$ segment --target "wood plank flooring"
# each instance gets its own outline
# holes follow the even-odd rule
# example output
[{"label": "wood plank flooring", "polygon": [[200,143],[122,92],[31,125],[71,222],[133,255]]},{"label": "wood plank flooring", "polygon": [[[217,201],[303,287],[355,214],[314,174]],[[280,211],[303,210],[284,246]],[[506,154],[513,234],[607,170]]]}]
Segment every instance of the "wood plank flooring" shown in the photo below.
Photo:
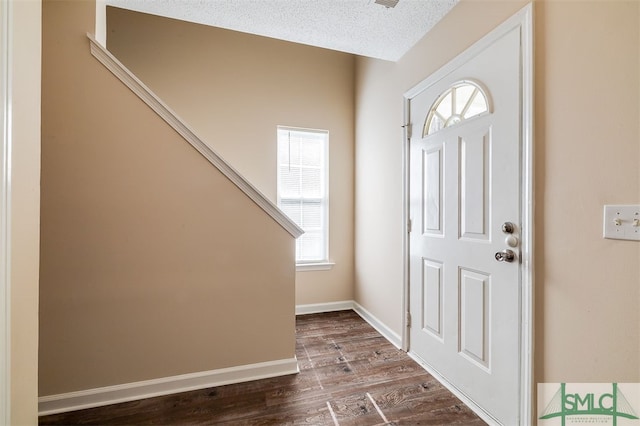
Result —
[{"label": "wood plank flooring", "polygon": [[218,387],[83,410],[46,416],[39,418],[39,425],[211,425],[216,424],[239,425],[460,425],[485,425],[481,419],[403,352],[397,349],[352,311],[336,312],[298,316],[296,324],[297,338],[296,352],[301,374]]}]

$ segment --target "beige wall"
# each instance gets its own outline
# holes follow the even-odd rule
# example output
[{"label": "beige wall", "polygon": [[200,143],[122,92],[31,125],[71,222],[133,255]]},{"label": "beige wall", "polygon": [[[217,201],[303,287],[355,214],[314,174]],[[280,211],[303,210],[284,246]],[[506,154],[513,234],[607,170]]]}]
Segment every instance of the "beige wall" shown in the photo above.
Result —
[{"label": "beige wall", "polygon": [[43,4],[42,143],[42,174],[39,389],[41,396],[273,360],[290,359],[294,356],[294,239],[203,158],[90,55],[86,33],[93,31],[95,8],[94,1],[47,1]]},{"label": "beige wall", "polygon": [[[538,4],[537,39],[537,134],[536,201],[538,252],[538,286],[536,295],[542,307],[537,318],[537,343],[542,351],[537,363],[538,377],[550,381],[640,381],[640,243],[602,239],[602,204],[640,203],[640,135],[637,124],[640,114],[638,90],[640,83],[640,57],[638,50],[640,3],[632,2],[590,2],[580,3],[546,2]],[[570,224],[576,232],[567,232],[563,224]],[[572,164],[568,174],[566,164]]]},{"label": "beige wall", "polygon": [[12,110],[11,193],[10,288],[10,311],[10,373],[11,377],[10,404],[10,425],[37,425],[38,327],[38,286],[40,173],[40,123],[41,5],[40,1],[17,1],[12,3],[11,49],[12,53],[11,72]]},{"label": "beige wall", "polygon": [[332,271],[298,272],[296,278],[296,304],[305,304],[353,299],[353,260],[354,64],[352,55],[138,13],[108,7],[108,48],[191,126],[198,135],[272,200],[276,201],[276,125],[330,130],[330,259],[336,263]]},{"label": "beige wall", "polygon": [[[602,239],[602,204],[640,203],[640,133],[638,125],[639,110],[640,54],[638,48],[640,16],[639,2],[548,2],[536,2],[535,25],[535,157],[536,192],[535,205],[536,382],[640,381],[640,243]],[[402,94],[521,8],[525,2],[462,1],[417,45],[397,63],[361,58],[356,63],[356,262],[355,299],[399,334],[401,330],[402,272],[402,142]]]}]

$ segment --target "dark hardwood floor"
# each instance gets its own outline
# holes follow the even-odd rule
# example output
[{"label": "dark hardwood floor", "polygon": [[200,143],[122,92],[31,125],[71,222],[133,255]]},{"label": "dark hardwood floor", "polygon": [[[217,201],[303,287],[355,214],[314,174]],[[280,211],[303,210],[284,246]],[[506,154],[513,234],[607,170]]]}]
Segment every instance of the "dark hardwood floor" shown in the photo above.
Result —
[{"label": "dark hardwood floor", "polygon": [[41,417],[39,425],[66,425],[83,424],[106,425],[209,425],[214,424],[263,425],[303,424],[312,425],[485,425],[481,419],[403,352],[397,349],[352,311],[297,316],[297,343],[296,352],[301,374],[218,387],[90,409]]}]

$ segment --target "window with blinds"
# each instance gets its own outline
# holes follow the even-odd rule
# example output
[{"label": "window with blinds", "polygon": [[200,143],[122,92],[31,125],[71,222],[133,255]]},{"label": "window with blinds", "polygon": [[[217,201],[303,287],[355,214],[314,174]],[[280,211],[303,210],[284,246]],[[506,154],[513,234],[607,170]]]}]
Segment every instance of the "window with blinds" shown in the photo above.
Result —
[{"label": "window with blinds", "polygon": [[281,127],[277,128],[277,196],[278,206],[296,223],[306,232],[296,240],[296,263],[318,263],[327,262],[328,258],[328,131],[323,131]]}]

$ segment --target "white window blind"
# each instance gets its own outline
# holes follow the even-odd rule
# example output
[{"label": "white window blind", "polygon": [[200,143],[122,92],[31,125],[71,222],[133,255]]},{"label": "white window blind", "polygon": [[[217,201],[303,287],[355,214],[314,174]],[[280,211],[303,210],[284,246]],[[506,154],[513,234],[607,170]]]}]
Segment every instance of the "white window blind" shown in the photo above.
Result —
[{"label": "white window blind", "polygon": [[327,189],[328,175],[328,131],[323,131],[278,127],[277,133],[278,145],[278,181],[277,185],[278,205],[285,213],[306,232],[296,240],[296,263],[311,263],[326,262],[328,258],[328,193]]}]

